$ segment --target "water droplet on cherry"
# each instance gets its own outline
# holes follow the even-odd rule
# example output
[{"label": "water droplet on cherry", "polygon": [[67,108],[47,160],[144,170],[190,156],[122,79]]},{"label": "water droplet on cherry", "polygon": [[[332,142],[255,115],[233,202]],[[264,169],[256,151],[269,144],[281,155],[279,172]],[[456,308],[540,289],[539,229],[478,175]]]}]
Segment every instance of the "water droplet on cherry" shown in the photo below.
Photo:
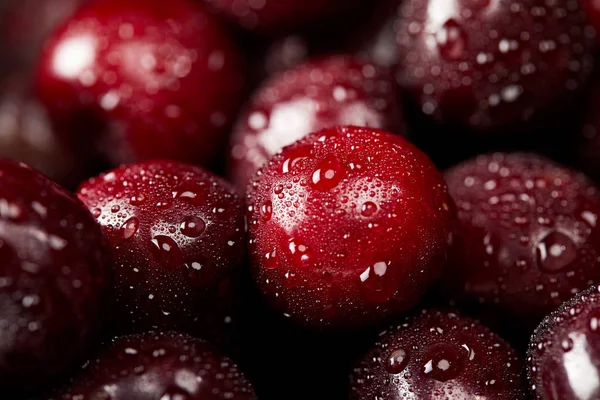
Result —
[{"label": "water droplet on cherry", "polygon": [[180,227],[181,232],[186,236],[192,238],[197,238],[205,232],[206,226],[205,222],[201,218],[194,216],[190,216],[185,218]]}]

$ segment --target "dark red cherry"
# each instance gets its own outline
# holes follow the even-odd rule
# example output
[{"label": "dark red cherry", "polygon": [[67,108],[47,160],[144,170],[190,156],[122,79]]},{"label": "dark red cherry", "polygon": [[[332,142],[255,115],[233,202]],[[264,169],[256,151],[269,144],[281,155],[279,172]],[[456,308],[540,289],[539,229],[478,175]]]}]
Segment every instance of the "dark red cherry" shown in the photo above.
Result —
[{"label": "dark red cherry", "polygon": [[101,399],[122,400],[255,400],[256,396],[252,387],[233,361],[219,353],[207,342],[184,335],[173,333],[150,333],[126,336],[116,338],[100,352],[97,358],[89,362],[64,390],[50,400],[97,400]]},{"label": "dark red cherry", "polygon": [[576,0],[441,0],[409,0],[400,8],[398,41],[400,60],[399,83],[414,95],[424,113],[434,116],[440,122],[458,124],[477,130],[485,130],[526,120],[561,101],[582,84],[590,73],[593,62],[594,31],[586,25],[586,19]]},{"label": "dark red cherry", "polygon": [[79,197],[89,209],[102,227],[110,243],[110,251],[114,261],[117,330],[121,332],[138,332],[155,328],[168,329],[180,329],[208,336],[219,334],[220,326],[229,322],[229,309],[236,294],[232,290],[244,256],[245,236],[243,202],[227,183],[199,167],[168,161],[151,161],[119,168],[92,179],[82,185],[78,192]]},{"label": "dark red cherry", "polygon": [[515,351],[500,337],[478,322],[454,312],[436,311],[424,311],[381,333],[374,347],[357,364],[351,377],[351,400],[387,399],[468,400],[474,399],[507,400],[525,399],[526,385],[521,373],[521,363]]},{"label": "dark red cherry", "polygon": [[343,16],[346,11],[355,7],[362,0],[262,0],[258,1],[252,0],[202,0],[212,6],[223,15],[246,29],[258,32],[271,34],[279,32],[286,32],[304,27],[318,26],[324,23],[324,19],[330,19],[337,16]]},{"label": "dark red cherry", "polygon": [[76,363],[94,341],[110,305],[108,293],[111,285],[105,240],[101,231],[88,211],[75,197],[39,173],[17,162],[0,158],[0,392],[7,388],[24,391],[34,390],[41,385],[51,383],[61,374]]},{"label": "dark red cherry", "polygon": [[240,118],[235,129],[230,152],[230,176],[240,191],[244,192],[252,175],[272,156],[288,145],[315,131],[337,125],[352,125],[378,128],[399,132],[402,122],[402,117],[392,76],[389,70],[351,57],[343,56],[333,56],[304,64],[296,68],[279,74],[263,85],[255,94]]},{"label": "dark red cherry", "polygon": [[600,212],[599,193],[597,187],[584,176],[536,155],[497,153],[477,157],[446,172],[449,189],[456,203],[462,230],[456,242],[456,258],[453,266],[449,268],[447,282],[454,282],[455,295],[481,305],[488,316],[497,310],[502,320],[519,321],[518,326],[537,324],[541,318],[579,291],[600,280],[600,228],[597,223]]},{"label": "dark red cherry", "polygon": [[57,182],[70,187],[76,186],[84,176],[84,169],[83,162],[60,141],[60,136],[49,120],[46,110],[31,93],[28,74],[11,74],[0,80],[0,156],[21,161],[43,173]]},{"label": "dark red cherry", "polygon": [[381,320],[407,310],[414,306],[432,282],[438,278],[445,264],[454,220],[454,207],[442,178],[426,155],[400,137],[376,129],[352,127],[337,127],[314,133],[286,148],[272,159],[254,178],[247,198],[251,253],[255,279],[261,291],[275,308],[300,324],[316,328],[341,328],[364,325]]},{"label": "dark red cherry", "polygon": [[537,400],[570,400],[593,399],[600,397],[600,287],[595,286],[581,293],[565,303],[557,310],[545,318],[532,336],[527,359],[529,380],[531,392]]},{"label": "dark red cherry", "polygon": [[227,125],[237,111],[243,91],[240,57],[223,26],[193,0],[134,0],[130,1],[110,0],[94,0],[84,6],[59,29],[47,42],[39,64],[37,84],[40,97],[57,121],[72,120],[84,113],[90,121],[100,120],[107,126],[104,134],[94,136],[87,130],[69,131],[80,146],[92,144],[114,164],[161,157],[201,163],[208,163],[226,140]]}]

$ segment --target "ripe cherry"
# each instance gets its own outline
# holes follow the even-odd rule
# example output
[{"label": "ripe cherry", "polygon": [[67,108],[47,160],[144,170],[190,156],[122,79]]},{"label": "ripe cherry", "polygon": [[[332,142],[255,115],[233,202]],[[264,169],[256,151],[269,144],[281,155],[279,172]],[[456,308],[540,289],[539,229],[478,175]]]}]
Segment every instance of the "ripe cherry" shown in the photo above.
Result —
[{"label": "ripe cherry", "polygon": [[5,389],[28,391],[50,383],[67,369],[74,365],[95,340],[109,304],[110,272],[108,265],[106,243],[101,231],[88,211],[75,197],[39,173],[17,162],[0,158],[0,338],[0,393]]},{"label": "ripe cherry", "polygon": [[97,358],[89,362],[64,390],[50,400],[94,400],[99,399],[122,400],[221,400],[225,399],[240,400],[255,400],[256,396],[251,385],[231,360],[215,351],[207,342],[184,335],[173,333],[150,333],[126,336],[116,338],[101,352]]},{"label": "ripe cherry", "polygon": [[537,400],[576,400],[597,398],[600,392],[600,287],[596,286],[580,293],[564,304],[557,310],[545,318],[532,337],[528,355],[528,372],[531,391]]},{"label": "ripe cherry", "polygon": [[309,134],[318,130],[337,125],[352,125],[378,128],[399,132],[402,120],[393,78],[389,70],[351,57],[341,56],[334,56],[306,63],[296,68],[279,74],[263,85],[253,97],[237,124],[232,141],[231,149],[230,176],[240,191],[244,192],[251,177],[268,159],[284,147]]},{"label": "ripe cherry", "polygon": [[[49,109],[54,120],[62,123],[85,116],[89,121],[87,131],[69,131],[71,141],[81,148],[92,145],[115,164],[161,157],[201,163],[208,163],[226,139],[227,124],[236,112],[243,94],[240,55],[221,24],[194,0],[134,0],[125,2],[118,0],[94,0],[85,5],[60,28],[47,42],[38,67],[37,87],[40,97]],[[88,131],[97,123],[105,127],[104,134],[94,135]]]},{"label": "ripe cherry", "polygon": [[576,0],[558,0],[549,2],[544,0],[407,0],[399,11],[400,26],[397,38],[400,57],[399,81],[403,87],[412,92],[424,112],[442,122],[463,125],[478,131],[518,123],[562,101],[585,81],[592,69],[594,33],[586,24],[586,19]]},{"label": "ripe cherry", "polygon": [[454,209],[442,178],[426,155],[400,137],[376,129],[352,127],[337,127],[314,133],[286,148],[272,159],[254,178],[247,197],[250,244],[254,275],[260,289],[275,308],[300,324],[316,328],[342,328],[373,323],[407,310],[416,304],[429,286],[442,272],[453,229]]},{"label": "ripe cherry", "polygon": [[476,321],[453,312],[423,311],[382,333],[374,347],[362,358],[351,377],[351,400],[389,399],[468,400],[475,399],[512,400],[525,399],[525,384],[521,374],[521,365],[514,350],[497,335]]},{"label": "ripe cherry", "polygon": [[600,228],[597,221],[600,214],[600,204],[598,188],[584,176],[536,155],[516,153],[498,153],[476,157],[446,172],[449,189],[456,203],[462,230],[456,242],[456,258],[453,266],[448,269],[448,282],[454,282],[454,292],[457,297],[479,304],[488,316],[496,312],[502,321],[519,321],[518,326],[530,327],[577,292],[600,280]]},{"label": "ripe cherry", "polygon": [[78,192],[80,198],[96,218],[108,238],[115,271],[116,327],[119,332],[139,332],[155,328],[168,329],[180,329],[214,338],[229,321],[230,307],[236,294],[232,291],[244,257],[245,239],[243,203],[227,183],[199,167],[168,161],[151,161],[119,168],[92,179],[82,185]]}]

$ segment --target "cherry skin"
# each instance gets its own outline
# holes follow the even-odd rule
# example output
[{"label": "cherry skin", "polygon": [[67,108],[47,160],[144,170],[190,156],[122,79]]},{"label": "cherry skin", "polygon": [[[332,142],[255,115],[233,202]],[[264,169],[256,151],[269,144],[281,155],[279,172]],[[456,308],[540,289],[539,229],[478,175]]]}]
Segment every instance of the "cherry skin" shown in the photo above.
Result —
[{"label": "cherry skin", "polygon": [[315,329],[335,330],[367,325],[398,314],[413,307],[431,284],[442,273],[453,229],[454,209],[443,179],[426,155],[400,137],[377,129],[352,127],[337,127],[314,133],[288,147],[272,158],[253,180],[247,197],[250,245],[254,276],[260,290],[277,310],[297,323]]},{"label": "cherry skin", "polygon": [[413,94],[424,112],[441,122],[465,126],[475,131],[482,131],[522,122],[563,100],[585,81],[592,69],[593,59],[594,31],[586,25],[586,19],[576,0],[561,0],[548,2],[544,0],[407,0],[399,11],[400,28],[397,38],[400,57],[399,83]]},{"label": "cherry skin", "polygon": [[509,153],[497,153],[480,156],[455,167],[445,174],[449,189],[456,203],[461,224],[461,231],[456,242],[456,259],[448,273],[447,282],[453,282],[453,291],[458,298],[478,304],[487,315],[498,314],[502,320],[519,321],[518,326],[534,326],[545,316],[577,292],[600,280],[600,228],[597,223],[600,210],[597,187],[586,177],[533,154]]},{"label": "cherry skin", "polygon": [[351,377],[351,400],[387,399],[468,400],[472,399],[509,400],[525,399],[525,383],[521,375],[521,365],[516,353],[504,340],[477,321],[453,312],[439,311],[422,311],[381,334],[376,344],[358,363]]},{"label": "cherry skin", "polygon": [[123,400],[220,400],[226,399],[239,400],[255,400],[256,396],[251,385],[231,360],[215,351],[207,342],[181,334],[148,332],[144,334],[117,337],[73,379],[66,388],[50,400],[93,400],[100,399]]},{"label": "cherry skin", "polygon": [[101,231],[88,211],[74,196],[37,172],[15,161],[0,159],[0,304],[0,392],[7,388],[17,391],[28,391],[51,382],[76,363],[97,337],[109,300],[111,277],[108,265],[106,243]]},{"label": "cherry skin", "polygon": [[227,183],[199,167],[168,161],[150,161],[119,168],[92,179],[82,185],[77,194],[93,214],[108,238],[115,271],[116,329],[124,333],[141,332],[156,328],[185,330],[192,333],[214,338],[228,321],[228,314],[236,293],[232,291],[244,257],[245,239],[243,202]]},{"label": "cherry skin", "polygon": [[572,299],[563,304],[560,308],[545,318],[532,336],[527,359],[530,390],[537,400],[579,400],[583,398],[597,398],[600,393],[600,383],[597,378],[600,372],[600,287],[596,286],[578,294]]},{"label": "cherry skin", "polygon": [[332,56],[303,64],[296,68],[279,74],[264,84],[255,94],[236,125],[230,151],[230,176],[240,191],[244,192],[253,174],[271,157],[282,149],[309,134],[318,130],[337,125],[351,125],[371,127],[399,132],[402,120],[393,78],[389,70],[374,65],[368,62],[345,56]]},{"label": "cherry skin", "polygon": [[162,157],[206,164],[226,141],[227,125],[237,111],[243,92],[240,55],[218,21],[192,0],[146,1],[95,0],[85,5],[56,32],[46,44],[38,66],[37,91],[56,121],[72,120],[83,114],[90,120],[107,126],[103,134],[92,135],[87,131],[73,131],[70,138],[78,146],[93,145],[109,160],[116,164]]}]

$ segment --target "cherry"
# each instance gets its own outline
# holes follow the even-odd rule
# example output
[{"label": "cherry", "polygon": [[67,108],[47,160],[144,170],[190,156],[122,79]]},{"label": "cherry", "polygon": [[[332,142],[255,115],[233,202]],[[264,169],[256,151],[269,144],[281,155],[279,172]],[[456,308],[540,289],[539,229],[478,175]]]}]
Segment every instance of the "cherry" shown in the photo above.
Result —
[{"label": "cherry", "polygon": [[469,399],[516,400],[525,398],[525,385],[521,375],[520,362],[515,351],[497,335],[476,321],[453,312],[437,311],[422,311],[421,313],[407,318],[401,323],[382,333],[374,347],[360,360],[351,377],[351,399],[361,400],[374,399],[396,399],[465,400]]},{"label": "cherry", "polygon": [[424,113],[434,116],[440,122],[466,126],[476,131],[491,129],[521,122],[565,99],[586,80],[592,68],[594,33],[586,24],[585,16],[575,0],[558,0],[550,2],[543,0],[407,0],[399,11],[400,27],[397,39],[400,57],[399,81],[404,88],[413,93]]},{"label": "cherry", "polygon": [[597,225],[600,208],[597,188],[585,177],[534,154],[508,153],[498,153],[476,157],[446,172],[449,189],[456,203],[462,227],[456,243],[456,257],[453,267],[448,269],[447,282],[454,282],[453,292],[457,297],[480,304],[488,316],[497,311],[503,320],[519,321],[518,326],[536,325],[543,317],[577,292],[600,280],[600,229]]},{"label": "cherry", "polygon": [[272,159],[254,178],[247,197],[250,244],[254,275],[259,288],[275,308],[298,323],[313,328],[343,328],[373,323],[407,310],[416,304],[430,284],[440,275],[444,266],[451,236],[454,209],[442,178],[426,155],[400,137],[376,129],[352,127],[337,127],[314,133],[286,148]]},{"label": "cherry", "polygon": [[55,181],[70,187],[75,185],[81,180],[84,169],[82,161],[59,141],[59,135],[50,122],[45,108],[32,96],[27,74],[10,74],[4,80],[0,80],[0,156],[15,159],[23,162],[38,170],[51,178]]},{"label": "cherry", "polygon": [[537,400],[573,400],[598,398],[600,394],[600,287],[595,286],[581,293],[565,303],[557,310],[545,318],[532,337],[528,354],[528,372],[531,391]]},{"label": "cherry", "polygon": [[352,9],[358,4],[360,0],[266,0],[258,2],[253,0],[203,0],[212,6],[227,18],[234,21],[244,28],[264,34],[273,34],[292,30],[313,25],[318,21],[320,22],[329,17],[344,15],[346,11]]},{"label": "cherry", "polygon": [[332,56],[304,64],[294,69],[279,74],[264,84],[255,94],[237,123],[231,145],[230,176],[240,191],[244,192],[251,177],[269,158],[286,146],[314,131],[337,125],[352,125],[372,127],[395,131],[400,131],[402,119],[392,76],[388,70],[354,58],[345,56]]},{"label": "cherry", "polygon": [[92,400],[99,399],[122,400],[220,400],[224,399],[241,400],[252,400],[256,399],[252,386],[246,379],[231,360],[215,351],[207,342],[181,334],[149,332],[145,334],[117,337],[73,379],[66,389],[54,396],[50,400]]},{"label": "cherry", "polygon": [[93,121],[101,121],[106,128],[105,134],[95,135],[70,130],[71,140],[81,147],[94,145],[114,164],[161,157],[166,157],[191,162],[208,163],[226,139],[227,124],[236,112],[243,93],[240,56],[221,24],[192,0],[146,1],[95,0],[85,5],[60,28],[47,42],[39,64],[37,83],[39,95],[57,121],[72,120],[83,114],[89,121],[87,126],[94,125]]},{"label": "cherry", "polygon": [[151,161],[118,168],[92,179],[82,185],[78,192],[79,197],[91,211],[106,234],[114,262],[117,329],[121,332],[139,332],[155,328],[184,330],[212,337],[219,334],[224,324],[231,322],[228,313],[235,297],[233,290],[244,257],[245,239],[243,202],[227,183],[199,167],[168,161]]},{"label": "cherry", "polygon": [[93,342],[104,318],[110,285],[110,271],[107,265],[105,241],[101,231],[85,207],[72,195],[37,172],[15,161],[0,159],[0,335],[0,393],[4,388],[28,391],[51,382],[78,360]]}]

